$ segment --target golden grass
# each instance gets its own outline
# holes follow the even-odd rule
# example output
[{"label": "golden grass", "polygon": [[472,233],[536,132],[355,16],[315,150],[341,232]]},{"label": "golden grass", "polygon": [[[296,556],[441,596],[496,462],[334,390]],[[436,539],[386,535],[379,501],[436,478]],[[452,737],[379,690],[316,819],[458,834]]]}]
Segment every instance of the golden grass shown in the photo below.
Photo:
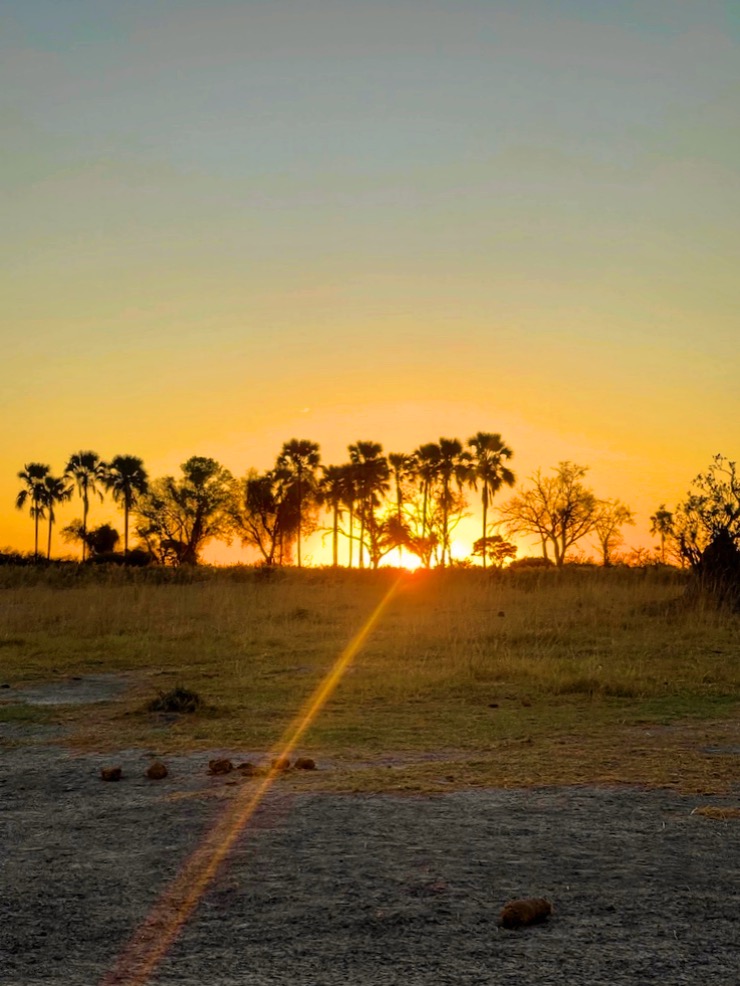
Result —
[{"label": "golden grass", "polygon": [[[740,684],[737,616],[671,604],[683,593],[679,577],[666,572],[617,571],[514,572],[497,577],[474,571],[415,573],[404,578],[403,587],[301,745],[319,761],[342,763],[342,770],[286,780],[297,787],[324,786],[433,790],[468,784],[654,783],[694,790],[727,790],[737,779],[737,758],[705,751],[740,744],[734,720]],[[115,704],[55,709],[54,718],[71,727],[70,742],[84,748],[146,747],[164,751],[220,748],[265,751],[271,747],[387,589],[393,573],[305,571],[260,578],[251,573],[199,573],[191,583],[162,584],[114,573],[99,583],[13,586],[7,575],[0,591],[0,675],[13,685],[95,672],[126,674],[130,686],[124,701]],[[172,719],[143,711],[148,701],[178,684],[197,691],[209,705],[205,711]],[[17,707],[0,705],[1,718]],[[390,756],[390,768],[377,758]]]}]

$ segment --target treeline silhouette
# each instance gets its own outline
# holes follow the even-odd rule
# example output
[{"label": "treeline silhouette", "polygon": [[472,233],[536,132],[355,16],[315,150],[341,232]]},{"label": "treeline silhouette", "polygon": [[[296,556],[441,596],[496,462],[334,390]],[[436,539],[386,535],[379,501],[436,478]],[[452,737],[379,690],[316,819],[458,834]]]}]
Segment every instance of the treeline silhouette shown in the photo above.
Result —
[{"label": "treeline silhouette", "polygon": [[[49,560],[57,507],[78,493],[83,516],[62,530],[64,539],[82,545],[82,560],[119,560],[130,564],[197,565],[208,542],[238,540],[267,566],[302,565],[305,538],[319,530],[331,539],[332,566],[375,569],[392,551],[399,566],[411,559],[426,568],[452,565],[451,537],[474,497],[481,503],[482,532],[470,551],[484,566],[501,567],[516,556],[517,547],[510,539],[519,535],[539,538],[542,554],[540,559],[520,559],[512,564],[564,566],[574,546],[589,534],[598,541],[603,566],[610,566],[624,540],[622,528],[635,522],[631,509],[619,500],[600,499],[584,482],[588,468],[564,461],[547,475],[540,470],[491,517],[494,500],[504,487],[514,487],[515,476],[509,466],[514,452],[497,432],[478,432],[465,443],[451,437],[420,445],[414,452],[385,454],[379,442],[361,440],[349,445],[346,463],[323,465],[318,444],[303,438],[284,442],[272,468],[237,478],[212,457],[193,456],[180,466],[180,475],[150,479],[141,457],[119,454],[106,463],[94,450],[71,454],[61,475],[55,476],[48,465],[30,462],[17,474],[23,485],[15,500],[19,510],[28,507],[34,526],[34,559],[38,560],[41,523],[46,523],[46,556]],[[665,564],[668,559],[694,565],[723,523],[735,543],[740,537],[740,490],[734,464],[718,455],[674,513],[662,504],[651,518],[651,533],[660,537],[660,549],[638,560]],[[122,509],[124,524],[123,553],[117,553],[120,536],[109,524],[89,528],[90,504],[108,493]],[[129,546],[132,526],[138,542]]]}]

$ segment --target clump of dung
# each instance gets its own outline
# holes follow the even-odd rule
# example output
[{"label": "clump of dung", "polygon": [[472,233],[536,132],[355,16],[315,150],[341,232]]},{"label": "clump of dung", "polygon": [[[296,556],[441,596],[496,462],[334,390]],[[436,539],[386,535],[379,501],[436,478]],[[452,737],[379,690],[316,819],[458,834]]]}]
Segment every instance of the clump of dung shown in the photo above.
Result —
[{"label": "clump of dung", "polygon": [[148,703],[147,710],[153,712],[178,713],[193,713],[204,707],[205,703],[198,693],[182,686],[178,686],[167,692],[159,691],[157,697]]},{"label": "clump of dung", "polygon": [[165,778],[168,774],[168,770],[163,762],[156,760],[147,768],[146,775],[149,779],[156,780],[160,780]]},{"label": "clump of dung", "polygon": [[116,766],[112,767],[105,767],[101,768],[101,780],[108,782],[116,782],[121,780],[122,776],[122,770],[121,766]]},{"label": "clump of dung", "polygon": [[216,775],[224,775],[232,772],[234,768],[232,761],[226,758],[218,758],[209,761],[209,774]]},{"label": "clump of dung", "polygon": [[542,898],[529,898],[511,901],[506,904],[499,915],[499,926],[508,929],[515,929],[543,922],[552,914],[552,906],[549,900]]},{"label": "clump of dung", "polygon": [[291,764],[290,759],[283,757],[279,757],[275,759],[274,758],[271,765],[274,770],[281,772],[286,771],[290,768]]},{"label": "clump of dung", "polygon": [[295,760],[294,766],[296,769],[303,770],[317,770],[316,762],[311,757],[300,757]]}]

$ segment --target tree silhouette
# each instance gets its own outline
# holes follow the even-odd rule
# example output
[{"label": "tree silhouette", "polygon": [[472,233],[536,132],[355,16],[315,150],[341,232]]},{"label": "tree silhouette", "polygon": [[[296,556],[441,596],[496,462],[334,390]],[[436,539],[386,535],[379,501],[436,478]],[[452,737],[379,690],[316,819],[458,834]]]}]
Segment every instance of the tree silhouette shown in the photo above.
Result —
[{"label": "tree silhouette", "polygon": [[105,465],[96,452],[87,450],[76,453],[71,456],[65,468],[65,478],[73,479],[83,502],[83,517],[82,522],[83,534],[82,561],[86,561],[87,545],[86,537],[90,495],[98,495],[102,502],[103,496],[97,487],[97,483],[104,483],[106,472]]},{"label": "tree silhouette", "polygon": [[347,471],[345,466],[322,466],[322,476],[318,485],[318,494],[320,502],[330,509],[332,516],[332,562],[334,568],[338,567],[338,550],[339,522],[342,506],[346,492],[346,481]]},{"label": "tree silhouette", "polygon": [[484,560],[484,566],[486,555],[495,566],[500,569],[507,558],[514,558],[518,550],[517,546],[507,541],[499,534],[487,536],[476,540],[473,546],[472,554],[482,556]]},{"label": "tree silhouette", "polygon": [[73,494],[73,488],[64,476],[58,478],[47,474],[43,479],[44,503],[48,516],[48,528],[47,561],[51,559],[51,551],[52,529],[56,519],[54,507],[58,504],[69,501]]},{"label": "tree silhouette", "polygon": [[559,464],[554,476],[544,477],[539,469],[531,479],[533,485],[510,500],[500,511],[508,534],[528,534],[537,535],[541,541],[544,558],[548,558],[548,544],[552,547],[557,567],[561,567],[565,562],[568,550],[579,540],[593,531],[597,515],[598,503],[592,491],[581,482],[588,469],[565,460]]},{"label": "tree silhouette", "polygon": [[235,532],[240,538],[243,545],[254,547],[259,551],[266,566],[284,562],[285,545],[295,538],[298,522],[297,499],[292,485],[287,481],[283,470],[275,469],[260,475],[253,469],[241,483],[237,483],[229,509]]},{"label": "tree silhouette", "polygon": [[45,479],[50,471],[50,466],[39,463],[31,463],[25,465],[23,470],[16,475],[26,485],[17,495],[15,503],[17,509],[23,509],[26,503],[30,503],[30,513],[34,520],[35,537],[34,542],[34,558],[38,562],[39,521],[45,514],[46,495],[45,488]]},{"label": "tree silhouette", "polygon": [[277,460],[277,468],[284,469],[294,482],[298,511],[297,546],[297,558],[298,568],[302,567],[301,552],[301,545],[305,507],[315,494],[316,486],[316,471],[320,463],[319,444],[306,440],[293,439],[285,443]]},{"label": "tree silhouette", "polygon": [[201,550],[212,539],[229,539],[233,529],[228,507],[233,495],[233,480],[230,473],[213,458],[194,456],[181,465],[182,478],[164,477],[150,483],[148,492],[138,500],[135,510],[139,518],[137,532],[153,555],[161,561],[179,564],[198,564]]},{"label": "tree silhouette", "polygon": [[656,511],[656,513],[650,517],[651,526],[650,531],[651,535],[660,537],[661,549],[661,563],[665,566],[665,547],[666,539],[673,534],[673,513],[667,510],[665,504],[661,504]]},{"label": "tree silhouette", "polygon": [[[350,459],[353,469],[354,486],[359,503],[360,524],[359,555],[360,568],[364,568],[364,553],[366,546],[371,557],[377,556],[377,540],[381,530],[374,512],[380,504],[380,499],[388,490],[389,467],[380,444],[372,441],[359,441],[349,446]],[[366,544],[366,533],[371,542]]]},{"label": "tree silhouette", "polygon": [[716,455],[706,472],[698,475],[694,480],[685,500],[678,505],[674,518],[672,534],[677,544],[681,557],[695,569],[700,565],[702,553],[718,537],[736,544],[740,543],[740,475],[738,475],[736,462],[728,460],[723,455]]},{"label": "tree silhouette", "polygon": [[114,501],[123,505],[124,515],[124,557],[128,557],[129,549],[129,516],[138,499],[146,493],[148,488],[148,477],[141,459],[135,456],[127,455],[115,456],[105,468],[104,479],[105,488],[112,494]]},{"label": "tree silhouette", "polygon": [[[468,445],[472,450],[472,471],[471,484],[475,489],[480,482],[482,510],[482,542],[488,537],[488,509],[496,493],[505,485],[512,487],[515,482],[515,475],[504,463],[513,457],[513,452],[503,441],[500,434],[496,433],[479,432],[468,440]],[[482,549],[481,553],[483,566],[485,569],[488,552]]]},{"label": "tree silhouette", "polygon": [[594,523],[594,530],[602,552],[603,567],[608,567],[612,564],[611,557],[612,553],[624,540],[620,528],[625,525],[634,525],[634,517],[631,509],[617,500],[606,500],[599,503]]},{"label": "tree silhouette", "polygon": [[431,491],[437,476],[437,469],[439,461],[439,446],[434,443],[426,443],[415,450],[412,457],[411,468],[420,486],[422,497],[422,513],[421,538],[424,539],[427,535],[428,510]]},{"label": "tree silhouette", "polygon": [[460,492],[464,484],[469,483],[473,477],[472,459],[469,453],[463,450],[462,443],[456,439],[440,438],[434,471],[440,485],[440,503],[442,510],[441,564],[443,568],[450,560],[449,518],[450,510],[453,504],[451,487],[454,480]]},{"label": "tree silhouette", "polygon": [[347,533],[348,543],[348,568],[353,568],[354,524],[358,494],[356,485],[355,466],[350,462],[344,464],[339,467],[342,471],[342,484],[341,502],[348,512],[348,529]]},{"label": "tree silhouette", "polygon": [[[396,521],[399,529],[404,528],[403,514],[404,492],[404,482],[408,477],[413,476],[414,464],[413,456],[403,453],[390,453],[387,459],[394,479],[396,506]],[[403,543],[399,541],[398,550],[399,564],[403,564]]]}]

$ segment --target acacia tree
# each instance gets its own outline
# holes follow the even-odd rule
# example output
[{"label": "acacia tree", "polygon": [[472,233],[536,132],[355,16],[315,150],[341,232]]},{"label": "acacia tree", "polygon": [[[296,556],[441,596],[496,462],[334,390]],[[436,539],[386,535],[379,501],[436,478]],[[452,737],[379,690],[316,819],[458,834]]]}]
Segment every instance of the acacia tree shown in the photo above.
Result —
[{"label": "acacia tree", "polygon": [[43,480],[44,503],[48,516],[47,562],[51,558],[52,527],[56,520],[55,511],[55,506],[70,500],[73,494],[73,488],[64,477],[54,477],[48,473]]},{"label": "acacia tree", "polygon": [[548,546],[552,547],[556,565],[561,568],[566,559],[568,550],[579,540],[594,530],[599,503],[592,491],[582,483],[588,469],[568,461],[559,463],[554,476],[543,476],[539,469],[531,478],[532,487],[524,490],[505,504],[501,510],[501,517],[508,535],[522,534],[540,537],[544,558],[548,559]]},{"label": "acacia tree", "polygon": [[26,503],[30,503],[30,514],[34,520],[34,558],[38,562],[39,521],[45,514],[46,495],[45,484],[46,477],[50,472],[50,466],[39,463],[30,463],[25,465],[23,470],[18,472],[17,477],[24,483],[24,487],[19,492],[16,497],[15,504],[17,509],[23,509]]},{"label": "acacia tree", "polygon": [[616,500],[604,500],[599,503],[594,523],[594,530],[602,552],[603,567],[608,567],[612,565],[611,557],[615,549],[625,541],[620,529],[626,525],[634,525],[634,516],[630,508]]},{"label": "acacia tree", "polygon": [[182,478],[164,477],[151,482],[147,493],[137,503],[135,510],[138,517],[137,532],[152,553],[163,563],[198,564],[201,549],[212,539],[230,539],[232,524],[227,509],[232,496],[233,482],[231,474],[213,458],[194,456],[181,465]]},{"label": "acacia tree", "polygon": [[651,526],[650,531],[651,535],[660,537],[661,550],[661,563],[665,565],[666,554],[665,551],[666,540],[673,535],[673,513],[667,510],[665,504],[661,504],[656,511],[656,513],[650,517]]},{"label": "acacia tree", "polygon": [[142,460],[136,456],[126,455],[115,456],[106,467],[103,481],[107,490],[112,494],[114,501],[123,505],[124,513],[124,557],[128,557],[129,527],[129,516],[138,499],[146,493],[148,488],[148,476],[143,466]]},{"label": "acacia tree", "polygon": [[[515,482],[515,475],[504,463],[513,457],[513,452],[503,441],[500,434],[496,433],[479,432],[468,440],[468,445],[472,451],[472,473],[471,484],[475,489],[480,482],[482,509],[482,536],[481,541],[485,542],[488,536],[488,509],[496,493],[505,485],[511,487]],[[488,555],[486,550],[481,551],[483,568],[485,568]]]},{"label": "acacia tree", "polygon": [[65,477],[74,481],[83,502],[83,512],[82,527],[83,531],[82,552],[82,561],[86,560],[87,543],[86,538],[90,495],[98,495],[102,503],[103,495],[98,489],[97,483],[104,484],[106,473],[106,467],[96,452],[88,450],[71,455],[65,468]]},{"label": "acacia tree", "polygon": [[512,543],[507,541],[500,535],[496,534],[480,538],[474,543],[472,554],[482,556],[485,565],[486,556],[495,567],[501,569],[507,558],[515,558],[518,550],[517,546]]},{"label": "acacia tree", "polygon": [[297,566],[302,568],[301,551],[301,543],[306,507],[315,497],[316,487],[316,472],[320,463],[319,444],[306,440],[293,439],[284,443],[277,461],[277,468],[282,469],[294,485],[298,511],[297,542]]}]

